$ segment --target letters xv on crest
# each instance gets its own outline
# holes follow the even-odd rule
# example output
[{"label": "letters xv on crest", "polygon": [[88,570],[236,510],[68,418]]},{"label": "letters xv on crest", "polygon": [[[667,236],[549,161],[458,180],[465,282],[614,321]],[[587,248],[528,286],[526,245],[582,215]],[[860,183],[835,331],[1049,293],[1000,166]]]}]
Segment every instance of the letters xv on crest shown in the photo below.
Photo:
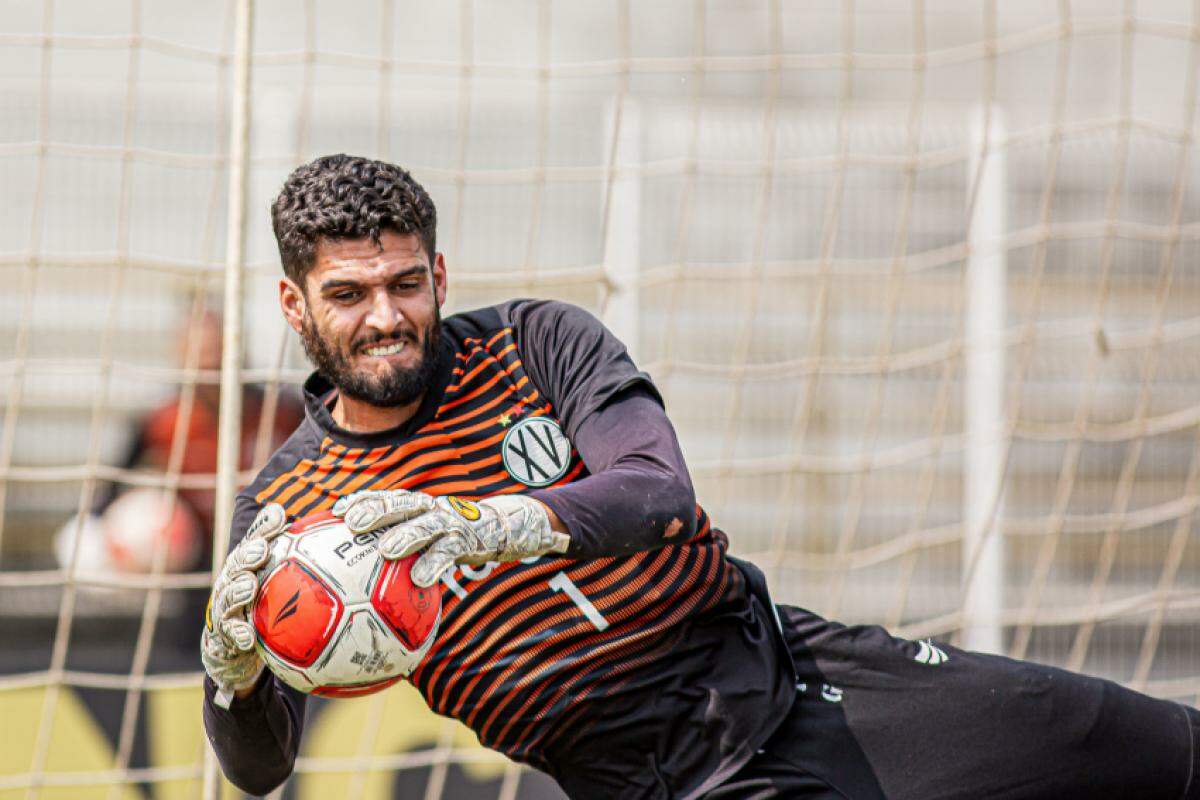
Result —
[{"label": "letters xv on crest", "polygon": [[539,487],[551,484],[567,472],[570,463],[571,445],[556,420],[545,417],[530,417],[522,420],[509,429],[501,444],[502,456],[505,468],[514,479],[528,486]]}]

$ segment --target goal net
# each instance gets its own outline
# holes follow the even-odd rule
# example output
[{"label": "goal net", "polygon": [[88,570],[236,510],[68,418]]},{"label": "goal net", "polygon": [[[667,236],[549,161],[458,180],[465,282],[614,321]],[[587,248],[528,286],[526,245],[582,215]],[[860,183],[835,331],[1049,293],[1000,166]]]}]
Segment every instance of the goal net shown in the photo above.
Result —
[{"label": "goal net", "polygon": [[[319,154],[349,151],[409,167],[437,202],[453,312],[523,295],[566,299],[594,311],[621,337],[664,394],[703,503],[739,555],[764,567],[776,598],[834,617],[1085,671],[1188,704],[1200,696],[1200,539],[1193,531],[1200,488],[1200,208],[1195,138],[1200,8],[1186,1],[1049,3],[688,1],[367,2],[47,2],[8,7],[0,26],[0,272],[0,639],[0,798],[235,797],[216,776],[200,724],[198,638],[210,574],[216,469],[220,326],[233,316],[220,299],[227,268],[243,270],[241,482],[259,468],[296,418],[296,387],[309,369],[275,306],[279,267],[266,209],[291,168]],[[289,797],[558,798],[551,781],[481,749],[466,729],[427,713],[414,692],[400,687],[370,698],[314,703]],[[103,526],[124,497],[156,498],[181,543],[159,539],[141,564],[123,560]],[[231,160],[238,4],[253,3],[248,170],[239,174]],[[246,228],[226,225],[229,198],[246,193]],[[242,264],[226,264],[231,236],[244,246]]]}]

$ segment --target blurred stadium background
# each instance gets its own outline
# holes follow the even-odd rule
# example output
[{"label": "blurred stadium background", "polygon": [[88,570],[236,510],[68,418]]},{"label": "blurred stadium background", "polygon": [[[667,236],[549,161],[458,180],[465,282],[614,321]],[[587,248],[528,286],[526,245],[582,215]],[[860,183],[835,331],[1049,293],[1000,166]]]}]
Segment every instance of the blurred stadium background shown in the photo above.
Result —
[{"label": "blurred stadium background", "polygon": [[[1200,3],[1182,0],[962,2],[958,0],[459,1],[235,0],[219,3],[46,0],[4,3],[0,23],[0,403],[0,798],[195,798],[206,791],[196,646],[209,563],[170,573],[162,557],[147,574],[96,568],[84,546],[55,548],[55,532],[125,489],[157,487],[203,506],[219,481],[193,428],[218,379],[199,335],[181,349],[179,335],[221,312],[229,241],[244,243],[240,380],[253,387],[241,466],[254,468],[269,454],[273,424],[308,368],[275,309],[278,263],[266,208],[290,168],[319,154],[351,151],[408,166],[438,202],[454,311],[528,294],[570,299],[606,319],[660,384],[686,450],[701,500],[730,536],[734,552],[767,568],[777,598],[838,617],[1068,666],[1193,704],[1200,693],[1200,545],[1193,530],[1200,485],[1200,191],[1195,139]],[[549,782],[481,750],[462,727],[432,718],[406,688],[316,707],[287,797],[557,798]],[[252,7],[248,169],[231,161],[238,4]],[[157,460],[129,459],[149,419],[169,408],[167,455]],[[246,226],[227,230],[228,203],[245,190]]]}]

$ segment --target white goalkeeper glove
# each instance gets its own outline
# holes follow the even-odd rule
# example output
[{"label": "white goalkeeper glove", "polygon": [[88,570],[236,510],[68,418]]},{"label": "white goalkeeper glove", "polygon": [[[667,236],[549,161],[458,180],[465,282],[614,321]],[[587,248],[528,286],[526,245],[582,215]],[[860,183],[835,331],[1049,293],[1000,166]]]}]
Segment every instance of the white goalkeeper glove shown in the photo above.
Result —
[{"label": "white goalkeeper glove", "polygon": [[260,586],[255,572],[267,562],[270,551],[270,542],[286,528],[287,522],[283,507],[277,504],[268,504],[258,513],[243,539],[229,554],[211,591],[201,645],[201,654],[206,672],[217,686],[217,705],[228,708],[236,691],[254,686],[265,665],[254,648],[256,638],[253,624],[247,619],[247,611]]},{"label": "white goalkeeper glove", "polygon": [[343,518],[347,526],[356,533],[376,530],[382,527],[409,520],[434,509],[436,500],[428,494],[398,489],[394,490],[371,490],[357,492],[338,499],[332,508],[332,513]]},{"label": "white goalkeeper glove", "polygon": [[[357,532],[373,530],[391,524],[380,538],[379,549],[382,556],[390,559],[401,558],[429,547],[413,566],[410,574],[415,585],[429,587],[456,564],[481,565],[490,561],[508,561],[566,551],[570,541],[568,534],[553,531],[546,509],[540,502],[523,495],[499,495],[476,503],[451,496],[433,499],[418,493],[402,492],[403,497],[380,498],[377,491],[366,497],[352,495],[339,501],[348,526]],[[419,509],[428,505],[433,507],[423,513]],[[400,517],[408,518],[392,525]]]}]

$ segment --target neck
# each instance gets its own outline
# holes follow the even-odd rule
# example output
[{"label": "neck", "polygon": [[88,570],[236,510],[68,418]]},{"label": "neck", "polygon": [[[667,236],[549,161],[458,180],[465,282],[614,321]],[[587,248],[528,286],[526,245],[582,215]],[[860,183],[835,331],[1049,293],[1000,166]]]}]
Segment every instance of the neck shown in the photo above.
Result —
[{"label": "neck", "polygon": [[335,422],[341,427],[349,431],[359,433],[370,433],[390,429],[405,423],[417,413],[423,398],[419,398],[411,403],[402,406],[380,407],[350,398],[340,392],[331,413]]}]

